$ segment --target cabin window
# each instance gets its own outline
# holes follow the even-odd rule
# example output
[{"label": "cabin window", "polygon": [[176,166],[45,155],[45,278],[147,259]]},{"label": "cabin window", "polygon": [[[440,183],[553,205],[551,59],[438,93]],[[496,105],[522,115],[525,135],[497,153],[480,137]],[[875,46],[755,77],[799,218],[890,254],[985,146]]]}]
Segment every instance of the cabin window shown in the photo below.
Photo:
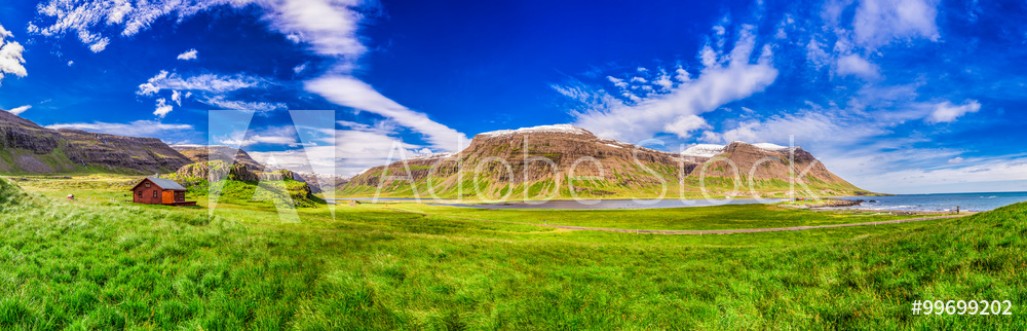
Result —
[{"label": "cabin window", "polygon": [[146,183],[144,184],[146,188],[150,188],[151,186],[151,184],[150,183]]},{"label": "cabin window", "polygon": [[138,195],[140,198],[143,197],[143,191],[138,191]]},{"label": "cabin window", "polygon": [[153,198],[158,198],[158,191],[153,191]]}]

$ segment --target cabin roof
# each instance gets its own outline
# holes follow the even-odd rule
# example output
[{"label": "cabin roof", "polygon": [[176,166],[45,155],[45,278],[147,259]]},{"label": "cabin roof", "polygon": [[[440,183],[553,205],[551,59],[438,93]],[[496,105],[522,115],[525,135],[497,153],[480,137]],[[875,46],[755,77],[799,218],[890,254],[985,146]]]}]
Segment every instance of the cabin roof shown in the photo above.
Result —
[{"label": "cabin roof", "polygon": [[164,190],[186,191],[186,188],[176,182],[170,180],[153,177],[147,177],[142,181],[131,189],[134,190],[141,184],[146,180],[148,180]]}]

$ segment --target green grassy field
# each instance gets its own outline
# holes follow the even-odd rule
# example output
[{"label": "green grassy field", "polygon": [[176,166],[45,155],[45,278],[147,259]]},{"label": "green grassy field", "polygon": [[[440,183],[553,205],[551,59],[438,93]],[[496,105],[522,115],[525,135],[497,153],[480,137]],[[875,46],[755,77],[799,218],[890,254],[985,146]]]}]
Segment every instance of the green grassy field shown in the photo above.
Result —
[{"label": "green grassy field", "polygon": [[[132,205],[118,184],[132,178],[94,176],[75,180],[33,178],[0,185],[0,329],[184,329],[188,330],[273,329],[512,329],[1025,329],[1027,294],[1027,203],[964,218],[888,225],[789,232],[701,236],[668,236],[561,230],[533,225],[539,222],[623,228],[722,229],[861,222],[902,217],[876,214],[816,212],[769,206],[750,206],[634,211],[490,211],[400,203],[335,207],[334,216],[326,205],[314,204],[298,209],[299,223],[282,223],[277,212],[242,195],[229,195],[209,218],[207,209]],[[1012,316],[913,316],[910,303],[917,300],[991,299],[1013,301]],[[72,203],[61,198],[71,191],[81,198]],[[206,206],[205,197],[189,196]]]},{"label": "green grassy field", "polygon": [[468,201],[492,201],[501,200],[505,197],[514,200],[528,199],[532,200],[585,198],[590,199],[630,199],[634,198],[695,199],[712,198],[721,199],[727,196],[736,196],[744,198],[786,198],[791,196],[791,192],[798,196],[812,198],[816,197],[859,196],[876,194],[850,185],[824,183],[811,178],[793,186],[787,181],[775,179],[749,181],[748,177],[741,177],[737,180],[720,177],[711,177],[704,181],[691,177],[679,182],[672,171],[660,182],[632,185],[623,185],[606,180],[573,180],[575,193],[571,193],[570,179],[564,179],[559,186],[551,180],[526,184],[501,184],[483,180],[476,182],[472,179],[467,179],[457,184],[444,184],[422,180],[412,183],[405,181],[389,182],[381,187],[364,185],[346,185],[334,194],[341,198],[364,198],[377,196],[387,198],[456,199]]}]

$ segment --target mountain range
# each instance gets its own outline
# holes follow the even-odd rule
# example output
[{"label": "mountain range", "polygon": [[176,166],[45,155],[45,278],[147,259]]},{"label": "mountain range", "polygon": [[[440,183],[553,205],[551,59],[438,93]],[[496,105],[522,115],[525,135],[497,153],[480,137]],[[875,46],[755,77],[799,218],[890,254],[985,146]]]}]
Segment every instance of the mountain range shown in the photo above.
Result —
[{"label": "mountain range", "polygon": [[469,197],[490,200],[511,196],[515,198],[622,197],[659,197],[750,196],[753,191],[761,197],[785,197],[794,191],[801,195],[834,196],[870,194],[831,172],[811,154],[799,147],[790,148],[766,143],[754,144],[735,142],[728,145],[696,145],[680,153],[668,153],[612,140],[601,139],[587,130],[567,125],[551,125],[483,133],[475,136],[468,148],[458,153],[396,162],[389,165],[372,168],[352,178],[341,192],[343,196],[424,197],[458,198]]},{"label": "mountain range", "polygon": [[173,171],[193,161],[171,148],[159,139],[128,137],[64,129],[56,130],[45,128],[5,111],[0,111],[0,173],[17,174],[44,174],[98,172],[133,173],[148,173]]},{"label": "mountain range", "polygon": [[[333,180],[341,196],[428,197],[433,195],[447,198],[470,197],[493,199],[505,196],[536,198],[662,196],[671,198],[679,196],[689,197],[746,195],[755,191],[762,197],[785,197],[792,189],[810,195],[834,196],[869,194],[829,171],[811,154],[801,148],[739,142],[723,145],[697,144],[680,153],[670,153],[597,137],[587,130],[567,125],[550,125],[483,133],[475,136],[470,145],[459,153],[424,156],[369,169],[347,181]],[[226,147],[194,145],[168,145],[158,139],[129,137],[62,129],[49,129],[4,111],[0,111],[0,174],[55,174],[101,172],[141,174],[185,172],[191,174],[203,171],[195,164],[210,161],[234,162],[248,173],[260,174],[265,168],[244,151]]]}]

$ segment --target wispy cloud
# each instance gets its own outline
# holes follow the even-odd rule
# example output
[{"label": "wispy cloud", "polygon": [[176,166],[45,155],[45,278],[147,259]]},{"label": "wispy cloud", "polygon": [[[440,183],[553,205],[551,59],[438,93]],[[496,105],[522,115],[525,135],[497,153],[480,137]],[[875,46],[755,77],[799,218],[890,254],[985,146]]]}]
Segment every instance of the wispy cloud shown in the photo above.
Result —
[{"label": "wispy cloud", "polygon": [[[283,168],[304,170],[308,162],[316,169],[330,169],[334,167],[336,175],[347,177],[356,175],[369,168],[379,166],[398,161],[401,153],[407,157],[415,156],[416,151],[424,147],[406,143],[401,140],[384,133],[371,130],[338,130],[336,134],[336,145],[306,147],[302,149],[295,149],[283,151],[263,152],[250,152],[255,160],[265,160],[272,157]],[[391,151],[393,158],[388,159]]]},{"label": "wispy cloud", "polygon": [[141,2],[134,2],[127,0],[85,0],[79,1],[51,0],[37,6],[39,16],[46,18],[46,25],[29,24],[29,32],[50,37],[72,33],[95,52],[102,52],[111,41],[105,30],[109,27],[121,27],[120,36],[130,37],[150,28],[157,19],[167,16],[177,16],[180,20],[217,6],[232,6],[238,8],[254,5],[264,9],[266,19],[272,27],[298,43],[306,42],[317,54],[355,58],[367,50],[357,37],[358,24],[362,17],[356,10],[367,1],[358,0],[153,0]]},{"label": "wispy cloud", "polygon": [[262,87],[270,84],[266,79],[240,74],[230,75],[204,74],[187,77],[166,71],[162,71],[139,86],[136,93],[142,96],[157,96],[163,91],[170,91],[170,103],[164,97],[155,99],[157,105],[153,115],[163,118],[174,110],[172,103],[181,107],[183,100],[192,96],[194,92],[202,94],[205,103],[225,109],[234,109],[260,111],[268,111],[286,108],[280,104],[226,100],[224,94],[241,90]]},{"label": "wispy cloud", "polygon": [[[919,39],[938,41],[940,37],[936,22],[938,1],[930,0],[905,0],[901,1],[883,0],[839,1],[834,0],[824,2],[821,15],[825,22],[813,23],[826,26],[821,33],[814,33],[806,48],[807,61],[819,69],[828,64],[835,64],[831,68],[838,76],[852,75],[867,79],[879,78],[880,71],[873,58],[883,56],[879,48],[888,44]],[[831,48],[829,53],[825,48]],[[833,42],[833,47],[828,46]],[[843,24],[847,22],[852,25]]]},{"label": "wispy cloud", "polygon": [[154,121],[141,120],[128,123],[115,123],[103,122],[81,123],[69,123],[48,125],[47,128],[54,129],[69,129],[80,130],[90,132],[102,133],[126,136],[142,136],[151,137],[174,132],[192,131],[194,126],[186,124],[171,124]]},{"label": "wispy cloud", "polygon": [[730,52],[718,51],[708,44],[699,54],[704,66],[698,77],[693,79],[685,72],[679,74],[678,85],[668,87],[669,77],[660,74],[651,85],[647,79],[640,77],[632,77],[627,81],[613,77],[607,77],[619,93],[611,94],[600,88],[584,86],[556,86],[557,91],[584,104],[586,109],[572,113],[576,118],[576,125],[586,128],[603,137],[633,141],[648,139],[659,133],[670,133],[682,138],[689,138],[697,130],[710,127],[700,115],[714,110],[727,103],[748,97],[763,90],[776,80],[778,72],[771,64],[772,53],[769,47],[764,47],[755,61],[750,60],[756,45],[756,38],[751,27],[747,26],[739,32],[739,36]]},{"label": "wispy cloud", "polygon": [[[466,136],[442,124],[430,120],[426,114],[409,109],[384,96],[351,74],[357,66],[357,61],[368,49],[360,40],[358,33],[363,15],[358,11],[370,1],[351,0],[153,0],[143,3],[132,3],[126,0],[110,1],[102,0],[80,1],[51,0],[37,7],[44,26],[30,24],[29,32],[45,36],[60,36],[70,32],[76,34],[83,43],[103,50],[111,39],[103,32],[110,27],[121,27],[121,36],[128,37],[148,28],[159,18],[166,16],[177,16],[180,20],[206,10],[219,6],[232,6],[238,8],[253,5],[263,9],[265,19],[272,29],[286,35],[288,39],[318,55],[334,60],[329,73],[320,78],[307,83],[308,91],[322,96],[334,103],[382,115],[425,136],[435,148],[452,150],[459,139]],[[162,90],[204,90],[212,95],[221,94],[228,90],[250,87],[254,80],[224,80],[214,76],[201,76],[184,79],[174,74],[163,72],[138,88],[140,95],[153,95]]]},{"label": "wispy cloud", "polygon": [[198,57],[198,51],[195,49],[191,49],[187,51],[182,53],[177,56],[177,60],[188,61],[196,60]]},{"label": "wispy cloud", "polygon": [[32,108],[32,106],[30,105],[23,105],[25,106],[16,107],[9,110],[7,111],[15,115],[19,116],[23,113]]},{"label": "wispy cloud", "polygon": [[159,18],[176,13],[180,17],[185,17],[215,6],[229,4],[243,5],[252,1],[222,0],[158,0],[139,2],[132,2],[128,0],[88,0],[80,1],[50,0],[37,6],[38,15],[52,20],[48,25],[39,26],[34,23],[29,24],[28,32],[49,37],[56,37],[71,33],[94,52],[103,52],[111,40],[103,33],[104,27],[121,27],[120,35],[126,37],[134,36],[141,31],[147,29]]},{"label": "wispy cloud", "polygon": [[[864,100],[854,101],[849,109],[823,107],[811,103],[798,113],[771,116],[764,119],[743,121],[719,134],[709,132],[704,138],[709,142],[724,143],[732,141],[766,141],[784,145],[794,139],[795,143],[812,152],[836,173],[857,185],[872,190],[891,193],[915,192],[919,188],[928,188],[940,183],[961,184],[964,190],[975,190],[975,183],[1011,179],[1027,179],[1027,172],[1012,175],[1009,167],[1002,166],[997,158],[990,167],[978,167],[979,162],[967,162],[961,155],[967,151],[962,149],[930,146],[930,139],[922,136],[897,136],[897,128],[908,123],[922,121],[931,122],[939,109],[946,113],[943,117],[955,119],[955,113],[980,108],[974,100],[959,107],[947,101],[934,103],[911,101],[915,91],[899,89],[892,91],[875,90],[859,96],[867,99],[882,98],[874,107],[885,105],[904,109],[900,112],[892,108],[878,109],[861,109],[870,101]],[[942,178],[943,174],[951,175],[972,170],[973,176]]]},{"label": "wispy cloud", "polygon": [[853,21],[855,41],[860,44],[869,48],[875,48],[895,40],[907,40],[913,38],[926,38],[932,40],[937,40],[939,36],[936,20],[938,0],[860,0]]},{"label": "wispy cloud", "polygon": [[971,100],[962,105],[955,105],[948,101],[937,104],[934,110],[927,119],[928,122],[933,123],[946,123],[954,121],[965,114],[972,113],[979,111],[981,107],[980,103],[975,100]]},{"label": "wispy cloud", "polygon": [[153,77],[152,77],[138,87],[137,94],[141,95],[150,96],[164,90],[191,91],[199,91],[215,93],[223,93],[263,86],[268,83],[265,79],[241,74],[230,75],[204,74],[188,77],[184,77],[176,73],[170,73],[167,71],[161,71]]},{"label": "wispy cloud", "polygon": [[435,148],[447,151],[454,151],[462,141],[468,140],[465,135],[442,124],[431,120],[426,114],[414,111],[382,95],[369,85],[359,80],[349,76],[327,76],[306,82],[306,90],[320,95],[333,103],[377,114],[387,118],[402,126],[412,129],[424,135],[426,140]]},{"label": "wispy cloud", "polygon": [[877,66],[871,63],[859,55],[851,54],[837,58],[837,73],[841,75],[853,75],[868,79],[878,78],[879,74],[879,71]]},{"label": "wispy cloud", "polygon": [[298,136],[294,127],[286,126],[279,126],[277,127],[271,127],[260,130],[237,131],[226,137],[218,137],[214,143],[235,146],[246,147],[256,145],[261,145],[298,146]]},{"label": "wispy cloud", "polygon": [[259,112],[268,112],[278,110],[284,110],[288,108],[286,104],[282,103],[262,102],[253,102],[233,100],[228,100],[221,96],[214,96],[203,99],[202,102],[209,105],[222,109],[231,110],[237,110]]}]

